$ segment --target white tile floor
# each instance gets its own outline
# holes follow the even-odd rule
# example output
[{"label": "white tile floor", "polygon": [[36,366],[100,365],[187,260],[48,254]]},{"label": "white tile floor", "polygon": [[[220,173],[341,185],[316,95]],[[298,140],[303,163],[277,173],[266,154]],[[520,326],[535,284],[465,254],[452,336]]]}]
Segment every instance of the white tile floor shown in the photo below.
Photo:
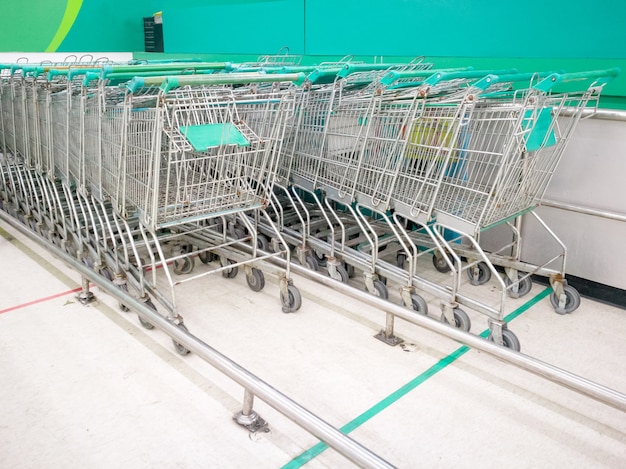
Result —
[{"label": "white tile floor", "polygon": [[[512,467],[624,467],[626,463],[626,414],[476,351],[458,352],[460,344],[402,321],[396,321],[396,334],[406,340],[405,345],[392,348],[372,338],[384,324],[385,314],[326,287],[294,276],[305,300],[300,312],[286,315],[280,311],[277,286],[269,268],[267,286],[260,294],[249,291],[242,275],[232,280],[209,276],[201,288],[192,282],[182,285],[177,298],[190,331],[337,428],[354,422],[351,437],[398,467]],[[231,420],[241,408],[243,389],[192,354],[183,358],[174,352],[170,339],[158,330],[148,331],[140,326],[134,313],[119,312],[116,300],[94,288],[98,301],[83,307],[74,297],[81,277],[5,224],[0,222],[0,380],[0,468],[215,468],[257,468],[300,467],[298,456],[318,444],[318,440],[257,399],[254,409],[270,423],[270,433],[250,434]],[[545,298],[510,323],[522,343],[523,352],[624,393],[626,389],[626,312],[586,299],[575,314],[558,316]],[[306,467],[354,467],[332,449],[312,456]],[[509,311],[519,308],[546,288],[537,284],[527,297],[510,302]],[[472,332],[481,333],[487,321],[474,315]]]}]

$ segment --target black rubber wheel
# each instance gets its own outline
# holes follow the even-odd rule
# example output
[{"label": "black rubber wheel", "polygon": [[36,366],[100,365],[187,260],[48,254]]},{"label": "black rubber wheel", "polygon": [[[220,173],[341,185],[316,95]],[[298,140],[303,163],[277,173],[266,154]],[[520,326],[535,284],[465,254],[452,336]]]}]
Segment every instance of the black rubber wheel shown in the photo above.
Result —
[{"label": "black rubber wheel", "polygon": [[[123,312],[128,312],[131,310],[126,305],[120,302],[119,305],[120,310]],[[123,284],[118,285],[118,288],[126,293],[128,293],[128,287],[125,283]]]},{"label": "black rubber wheel", "polygon": [[[502,332],[503,342],[504,347],[519,352],[521,349],[521,345],[519,340],[515,334],[511,331],[505,328]],[[489,340],[494,341],[491,333],[488,338]]]},{"label": "black rubber wheel", "polygon": [[466,270],[471,285],[482,285],[488,282],[491,278],[491,271],[488,266],[485,262],[479,262]]},{"label": "black rubber wheel", "polygon": [[[507,287],[507,295],[512,298],[519,298],[524,296],[530,292],[532,288],[533,283],[531,277],[527,277],[522,280],[519,280],[517,287],[517,291],[513,291],[512,289],[508,288],[512,283],[511,279],[505,275],[504,280],[505,284]],[[521,278],[526,274],[518,273],[518,278]]]},{"label": "black rubber wheel", "polygon": [[343,265],[340,264],[335,266],[335,268],[331,270],[329,267],[329,276],[333,279],[341,282],[347,284],[349,280],[349,275],[347,271]]},{"label": "black rubber wheel", "polygon": [[176,259],[174,262],[174,272],[179,275],[184,274],[188,274],[192,272],[194,267],[194,262],[192,257],[185,257],[180,259]]},{"label": "black rubber wheel", "polygon": [[287,297],[281,291],[280,297],[281,303],[283,307],[283,312],[287,313],[291,313],[296,311],[300,309],[302,302],[300,291],[293,285],[287,285]]},{"label": "black rubber wheel", "polygon": [[237,239],[244,239],[247,235],[246,236],[246,232],[243,228],[237,227],[233,230],[234,237]]},{"label": "black rubber wheel", "polygon": [[[154,329],[154,325],[150,323],[150,322],[146,320],[140,315],[138,315],[138,318],[140,323],[145,329],[150,330]],[[151,309],[155,311],[157,311],[156,307],[150,299],[148,299],[144,304]]]},{"label": "black rubber wheel", "polygon": [[449,266],[445,260],[441,255],[438,255],[434,254],[432,258],[433,265],[437,271],[441,272],[442,273],[446,273],[450,271],[451,270]]},{"label": "black rubber wheel", "polygon": [[313,250],[313,254],[317,261],[319,266],[323,267],[327,265],[327,256],[323,253],[318,253],[317,251]]},{"label": "black rubber wheel", "polygon": [[396,265],[401,268],[404,268],[404,265],[408,257],[405,252],[399,252],[396,256]]},{"label": "black rubber wheel", "polygon": [[[454,326],[457,328],[467,332],[471,329],[471,321],[468,315],[462,309],[458,308],[454,308],[453,313],[455,322]],[[444,314],[441,315],[441,321],[447,324],[449,324],[448,320]]]},{"label": "black rubber wheel", "polygon": [[211,252],[209,251],[204,251],[200,253],[199,252],[198,257],[203,264],[207,264],[215,260],[216,256]]},{"label": "black rubber wheel", "polygon": [[355,269],[353,265],[346,263],[344,263],[344,266],[348,274],[349,278],[350,278],[354,277],[355,273]]},{"label": "black rubber wheel", "polygon": [[[189,350],[181,344],[172,339],[174,346],[176,351],[179,355],[184,356],[188,355],[191,351]],[[183,324],[178,324],[177,327],[187,332],[188,332],[188,328]]]},{"label": "black rubber wheel", "polygon": [[264,235],[258,233],[257,238],[257,249],[259,249],[266,252],[269,252],[270,248],[270,244],[268,240]]},{"label": "black rubber wheel", "polygon": [[[238,273],[238,266],[235,266],[228,269],[223,270],[221,275],[225,278],[229,278],[231,279],[236,277]],[[228,259],[228,263],[230,264],[234,264],[236,262],[235,261]]]},{"label": "black rubber wheel", "polygon": [[306,267],[311,270],[317,272],[319,268],[319,264],[315,256],[311,255],[307,255],[305,261]]},{"label": "black rubber wheel", "polygon": [[564,293],[566,296],[566,301],[564,307],[562,308],[559,307],[559,297],[558,299],[555,292],[551,292],[550,299],[551,303],[554,308],[556,313],[561,314],[568,314],[573,312],[579,307],[581,302],[581,298],[579,292],[573,287],[567,284],[564,288]]},{"label": "black rubber wheel", "polygon": [[247,283],[249,287],[252,291],[258,292],[262,290],[265,286],[265,282],[264,275],[262,271],[256,268],[252,268],[250,274],[246,276]]},{"label": "black rubber wheel", "polygon": [[388,290],[386,286],[382,281],[377,279],[373,281],[374,290],[373,294],[379,298],[388,299]]}]

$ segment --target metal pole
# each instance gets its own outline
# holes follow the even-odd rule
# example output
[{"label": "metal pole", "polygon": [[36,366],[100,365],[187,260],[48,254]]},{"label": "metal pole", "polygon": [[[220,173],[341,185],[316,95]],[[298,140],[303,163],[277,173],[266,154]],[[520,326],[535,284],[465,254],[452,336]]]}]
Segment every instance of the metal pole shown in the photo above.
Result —
[{"label": "metal pole", "polygon": [[588,215],[596,216],[602,218],[624,222],[626,222],[626,215],[614,212],[587,207],[550,200],[545,199],[541,201],[541,206],[551,207]]},{"label": "metal pole", "polygon": [[298,274],[306,278],[330,287],[341,293],[352,297],[397,317],[481,351],[556,383],[622,411],[626,411],[626,394],[617,391],[540,360],[498,345],[492,342],[443,323],[427,316],[421,315],[413,311],[361,291],[335,280],[294,264],[291,268]]},{"label": "metal pole", "polygon": [[394,466],[300,405],[276,389],[193,335],[176,326],[132,296],[120,289],[112,282],[88,268],[55,246],[48,243],[0,209],[0,218],[34,241],[41,245],[72,268],[136,312],[146,320],[163,331],[172,338],[242,386],[247,392],[249,402],[250,396],[255,395],[282,414],[324,442],[329,446],[360,467],[369,468],[393,468]]}]

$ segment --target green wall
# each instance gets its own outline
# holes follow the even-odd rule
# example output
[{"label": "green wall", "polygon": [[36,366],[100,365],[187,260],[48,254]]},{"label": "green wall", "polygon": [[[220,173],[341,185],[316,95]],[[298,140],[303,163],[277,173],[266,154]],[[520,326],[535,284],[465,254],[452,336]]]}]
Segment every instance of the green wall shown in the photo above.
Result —
[{"label": "green wall", "polygon": [[141,51],[144,47],[142,18],[160,10],[165,0],[144,0],[140,1],[104,0],[0,0],[0,52],[124,52]]},{"label": "green wall", "polygon": [[144,47],[142,18],[163,10],[165,50],[171,57],[186,53],[205,58],[239,61],[253,60],[259,55],[276,53],[286,45],[292,54],[305,55],[304,61],[310,63],[333,60],[352,54],[364,60],[383,57],[388,61],[423,55],[440,67],[466,65],[482,68],[516,67],[521,71],[552,70],[576,71],[620,66],[625,72],[605,89],[602,105],[626,107],[626,1],[597,0],[592,4],[578,0],[526,0],[519,2],[480,0],[146,0],[139,1],[105,0],[0,0],[0,51],[49,52],[136,52],[140,58]]}]

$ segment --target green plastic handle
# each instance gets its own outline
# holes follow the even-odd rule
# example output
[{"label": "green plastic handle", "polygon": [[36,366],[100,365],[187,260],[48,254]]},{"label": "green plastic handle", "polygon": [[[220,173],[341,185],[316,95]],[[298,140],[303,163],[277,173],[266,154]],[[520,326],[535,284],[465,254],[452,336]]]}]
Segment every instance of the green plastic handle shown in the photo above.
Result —
[{"label": "green plastic handle", "polygon": [[351,74],[355,73],[373,71],[382,71],[394,68],[406,67],[411,65],[404,63],[400,63],[394,64],[390,63],[386,64],[378,63],[380,64],[354,64],[350,63],[344,65],[338,74],[339,78],[344,78]]},{"label": "green plastic handle", "polygon": [[224,70],[231,66],[229,62],[209,62],[195,63],[178,62],[176,63],[153,64],[139,65],[107,65],[103,67],[104,73],[139,73],[157,71],[161,71],[164,76],[169,72],[176,72],[182,70]]},{"label": "green plastic handle", "polygon": [[565,73],[554,73],[547,77],[535,86],[534,89],[545,92],[547,92],[554,88],[557,84],[576,81],[579,82],[586,82],[593,79],[592,85],[602,85],[608,83],[621,74],[621,69],[616,67],[617,68],[581,72]]},{"label": "green plastic handle", "polygon": [[304,73],[288,74],[270,74],[248,73],[233,73],[229,74],[219,73],[221,74],[199,75],[164,76],[146,77],[135,77],[127,85],[128,89],[133,93],[142,88],[148,86],[155,86],[159,85],[162,92],[166,93],[177,87],[186,86],[234,84],[265,83],[269,83],[290,81],[299,86],[305,81],[306,77]]},{"label": "green plastic handle", "polygon": [[429,78],[434,82],[431,84],[435,84],[439,81],[435,81],[438,77],[440,82],[441,81],[447,78],[441,78],[448,74],[458,72],[471,72],[474,67],[467,67],[463,68],[456,68],[436,70],[429,69],[405,71],[395,70],[390,71],[382,77],[380,81],[383,86],[391,86],[398,81],[402,79],[408,79],[423,78],[425,82]]},{"label": "green plastic handle", "polygon": [[333,67],[329,68],[317,68],[307,76],[307,81],[313,84],[326,84],[334,82],[338,76],[338,72],[343,68],[341,67]]},{"label": "green plastic handle", "polygon": [[468,80],[475,79],[480,79],[488,75],[497,76],[503,74],[513,74],[517,73],[517,69],[511,69],[487,70],[475,70],[471,69],[469,70],[445,71],[442,73],[435,73],[425,80],[425,84],[432,86],[434,86],[442,82],[460,79],[464,79]]},{"label": "green plastic handle", "polygon": [[528,82],[534,79],[543,79],[554,72],[549,71],[543,72],[498,74],[488,74],[473,84],[472,86],[481,90],[485,91],[492,86],[499,83]]}]

